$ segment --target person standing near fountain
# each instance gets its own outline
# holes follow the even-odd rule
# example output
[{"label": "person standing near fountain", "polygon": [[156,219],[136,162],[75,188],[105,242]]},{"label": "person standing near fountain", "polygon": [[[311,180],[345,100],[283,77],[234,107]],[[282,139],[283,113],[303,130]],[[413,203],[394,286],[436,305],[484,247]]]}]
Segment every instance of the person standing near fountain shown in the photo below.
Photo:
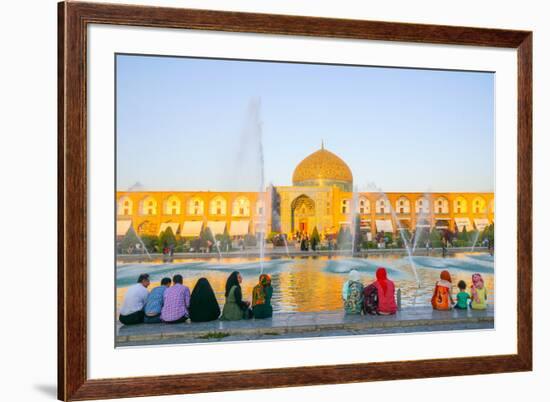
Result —
[{"label": "person standing near fountain", "polygon": [[119,320],[123,325],[132,325],[142,323],[144,319],[144,313],[143,309],[146,303],[149,294],[147,288],[150,285],[149,274],[140,274],[138,278],[137,283],[129,287],[127,291],[120,311]]},{"label": "person standing near fountain", "polygon": [[271,277],[267,274],[262,274],[259,278],[259,283],[254,287],[252,295],[252,306],[254,318],[259,319],[267,318],[272,317],[273,309],[271,304],[271,300],[273,292],[273,289],[271,285]]},{"label": "person standing near fountain", "polygon": [[349,274],[348,282],[347,280],[343,285],[342,292],[342,296],[344,303],[344,309],[347,314],[360,314],[363,310],[363,285],[360,281],[359,273],[355,270],[351,270]]},{"label": "person standing near fountain", "polygon": [[225,290],[225,303],[220,320],[233,321],[244,319],[252,318],[252,312],[249,307],[250,303],[242,300],[242,292],[240,284],[242,283],[242,276],[238,271],[234,271],[227,279]]},{"label": "person standing near fountain", "polygon": [[436,282],[433,295],[431,301],[433,309],[438,310],[448,310],[452,308],[454,301],[452,295],[452,279],[450,274],[447,270],[443,270],[440,274],[440,279]]},{"label": "person standing near fountain", "polygon": [[385,268],[379,267],[376,272],[376,281],[372,284],[377,288],[378,302],[378,306],[377,313],[380,315],[391,315],[397,313],[397,306],[395,298],[395,287],[394,282],[387,278],[387,272]]}]

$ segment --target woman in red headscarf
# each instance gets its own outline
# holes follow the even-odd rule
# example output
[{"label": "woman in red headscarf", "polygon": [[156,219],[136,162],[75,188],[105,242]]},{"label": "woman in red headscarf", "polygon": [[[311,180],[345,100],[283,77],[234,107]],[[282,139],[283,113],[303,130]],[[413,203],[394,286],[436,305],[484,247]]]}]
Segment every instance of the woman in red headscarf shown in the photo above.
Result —
[{"label": "woman in red headscarf", "polygon": [[372,284],[377,288],[378,302],[378,314],[385,315],[389,315],[397,313],[397,306],[395,298],[395,286],[393,282],[387,278],[387,272],[385,268],[379,267],[376,272],[376,281]]},{"label": "woman in red headscarf", "polygon": [[452,281],[451,276],[449,272],[443,269],[440,274],[440,279],[436,282],[433,295],[431,300],[432,306],[435,310],[447,310],[451,309],[454,303],[452,296]]}]

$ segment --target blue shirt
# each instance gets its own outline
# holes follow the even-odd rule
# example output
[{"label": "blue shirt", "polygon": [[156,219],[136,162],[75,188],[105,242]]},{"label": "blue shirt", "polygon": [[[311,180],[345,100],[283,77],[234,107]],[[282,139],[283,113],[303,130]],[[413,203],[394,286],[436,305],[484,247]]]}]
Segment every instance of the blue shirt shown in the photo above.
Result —
[{"label": "blue shirt", "polygon": [[151,291],[147,298],[146,304],[144,308],[145,315],[156,315],[160,314],[163,306],[163,301],[164,293],[167,288],[166,286],[158,286]]}]

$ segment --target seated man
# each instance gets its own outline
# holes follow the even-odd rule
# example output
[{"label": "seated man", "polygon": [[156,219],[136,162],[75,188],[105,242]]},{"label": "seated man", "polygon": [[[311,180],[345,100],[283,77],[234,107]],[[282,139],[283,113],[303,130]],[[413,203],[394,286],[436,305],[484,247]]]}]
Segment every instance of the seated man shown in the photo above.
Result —
[{"label": "seated man", "polygon": [[161,285],[153,289],[148,296],[144,310],[144,323],[160,323],[161,321],[160,316],[162,308],[164,301],[163,301],[165,290],[170,287],[171,283],[171,278],[163,278],[161,281]]},{"label": "seated man", "polygon": [[130,325],[142,323],[144,319],[144,313],[143,309],[146,303],[148,295],[147,287],[150,285],[149,274],[141,274],[138,279],[137,283],[128,288],[120,311],[119,320],[123,325]]},{"label": "seated man", "polygon": [[161,321],[168,323],[176,323],[185,322],[189,315],[188,311],[190,302],[190,293],[189,288],[183,285],[183,277],[177,273],[173,278],[174,285],[164,291],[164,303],[161,312]]}]

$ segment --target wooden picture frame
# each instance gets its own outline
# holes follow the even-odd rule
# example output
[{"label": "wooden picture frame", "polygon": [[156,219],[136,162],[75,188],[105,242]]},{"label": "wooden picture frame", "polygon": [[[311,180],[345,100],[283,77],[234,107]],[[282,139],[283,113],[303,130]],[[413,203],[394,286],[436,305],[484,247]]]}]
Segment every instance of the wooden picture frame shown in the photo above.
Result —
[{"label": "wooden picture frame", "polygon": [[[527,371],[532,370],[532,32],[493,29],[318,18],[293,16],[70,2],[63,2],[58,5],[58,305],[58,399],[63,400],[82,400],[252,389],[416,378]],[[87,372],[87,191],[87,26],[92,23],[116,25],[327,37],[456,45],[481,46],[518,49],[518,171],[517,182],[518,227],[522,227],[517,236],[517,291],[518,295],[517,334],[517,354],[474,357],[254,370],[134,378],[88,379]]]}]

